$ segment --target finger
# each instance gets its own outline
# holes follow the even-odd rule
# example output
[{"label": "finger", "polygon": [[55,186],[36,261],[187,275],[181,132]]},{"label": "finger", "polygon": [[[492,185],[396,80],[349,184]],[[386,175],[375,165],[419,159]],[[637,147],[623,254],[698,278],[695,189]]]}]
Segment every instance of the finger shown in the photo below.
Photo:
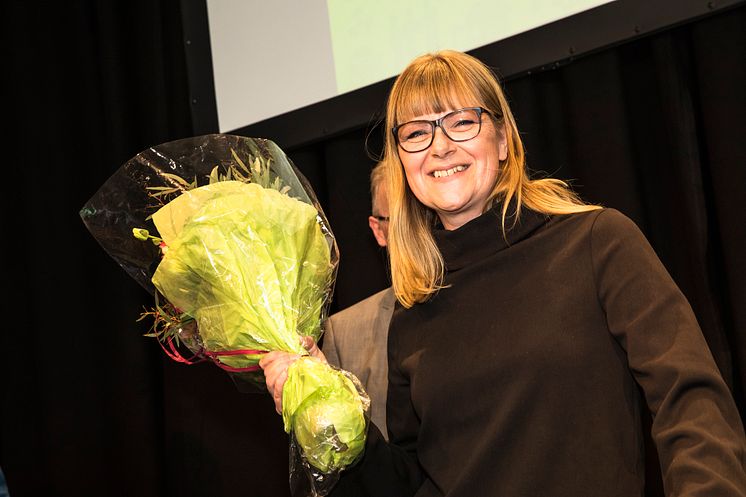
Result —
[{"label": "finger", "polygon": [[282,411],[282,403],[284,388],[286,382],[288,378],[289,367],[301,357],[297,355],[289,354],[288,355],[276,361],[271,368],[272,380],[272,396],[275,403],[276,411],[280,414]]},{"label": "finger", "polygon": [[263,355],[259,362],[259,365],[261,368],[266,370],[269,366],[279,360],[282,356],[286,354],[285,352],[276,351],[272,351],[267,353]]},{"label": "finger", "polygon": [[319,359],[326,363],[327,361],[323,352],[319,347],[317,343],[312,336],[301,336],[300,338],[302,346],[307,350],[312,357]]},{"label": "finger", "polygon": [[282,400],[284,385],[287,379],[287,368],[279,373],[275,383],[275,387],[273,391],[273,399],[275,404],[276,412],[281,415],[282,411]]},{"label": "finger", "polygon": [[276,351],[266,354],[260,361],[260,366],[264,371],[266,386],[275,404],[277,413],[281,413],[282,407],[282,397],[285,381],[286,383],[288,368],[301,356],[285,352]]}]

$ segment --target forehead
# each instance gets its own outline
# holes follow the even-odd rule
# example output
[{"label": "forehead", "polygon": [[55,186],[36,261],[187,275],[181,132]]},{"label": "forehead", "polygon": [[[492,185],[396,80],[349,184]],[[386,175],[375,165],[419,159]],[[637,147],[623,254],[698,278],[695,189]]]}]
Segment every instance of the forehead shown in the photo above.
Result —
[{"label": "forehead", "polygon": [[386,189],[385,185],[381,185],[375,192],[375,194],[372,199],[373,203],[374,209],[379,211],[379,214],[384,215],[388,215],[388,201]]},{"label": "forehead", "polygon": [[427,112],[423,114],[416,115],[404,122],[413,121],[417,121],[421,120],[426,121],[433,121],[449,114],[455,111],[469,107],[477,107],[479,106],[467,105],[463,105],[457,104],[441,110],[431,112]]},{"label": "forehead", "polygon": [[398,108],[396,113],[397,117],[396,122],[401,123],[422,118],[429,119],[433,119],[451,111],[467,107],[477,107],[482,106],[481,102],[477,102],[474,97],[469,97],[457,94],[455,92],[444,95],[422,95],[402,101]]},{"label": "forehead", "polygon": [[467,107],[485,106],[478,89],[465,78],[460,78],[451,71],[447,71],[440,73],[426,71],[420,74],[409,74],[401,86],[395,107],[395,119],[398,124],[425,116],[439,115],[449,111]]}]

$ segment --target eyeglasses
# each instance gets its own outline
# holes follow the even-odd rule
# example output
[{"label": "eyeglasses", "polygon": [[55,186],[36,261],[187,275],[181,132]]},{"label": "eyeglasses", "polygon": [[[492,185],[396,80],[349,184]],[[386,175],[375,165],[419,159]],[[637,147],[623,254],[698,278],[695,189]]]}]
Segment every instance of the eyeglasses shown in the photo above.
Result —
[{"label": "eyeglasses", "polygon": [[389,221],[389,217],[387,216],[374,215],[371,217],[373,217],[379,221],[380,222],[387,222]]},{"label": "eyeglasses", "polygon": [[436,127],[440,127],[446,137],[455,142],[461,142],[473,139],[481,132],[481,117],[483,113],[490,114],[488,110],[481,107],[473,107],[456,110],[445,115],[436,120],[415,120],[398,125],[392,128],[395,139],[399,146],[406,152],[413,153],[425,150],[432,144]]}]

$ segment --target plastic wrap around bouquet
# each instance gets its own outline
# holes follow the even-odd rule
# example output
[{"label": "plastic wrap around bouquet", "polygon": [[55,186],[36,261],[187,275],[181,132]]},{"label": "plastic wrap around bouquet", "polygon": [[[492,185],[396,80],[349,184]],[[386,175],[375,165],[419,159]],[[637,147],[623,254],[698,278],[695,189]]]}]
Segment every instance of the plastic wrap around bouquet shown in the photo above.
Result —
[{"label": "plastic wrap around bouquet", "polygon": [[[307,356],[299,336],[320,337],[334,287],[338,261],[336,240],[311,187],[279,147],[269,140],[222,134],[212,134],[165,143],[138,153],[110,177],[79,213],[95,239],[124,270],[154,296],[154,306],[140,317],[153,323],[147,335],[155,337],[171,359],[188,364],[209,360],[227,372],[242,391],[265,391],[263,375],[258,363],[264,353],[279,350]],[[341,470],[356,462],[363,450],[370,402],[357,377],[309,357],[304,357],[291,366],[283,395],[283,418],[285,430],[291,434],[291,480],[301,468],[309,479],[314,496],[327,494]]]}]

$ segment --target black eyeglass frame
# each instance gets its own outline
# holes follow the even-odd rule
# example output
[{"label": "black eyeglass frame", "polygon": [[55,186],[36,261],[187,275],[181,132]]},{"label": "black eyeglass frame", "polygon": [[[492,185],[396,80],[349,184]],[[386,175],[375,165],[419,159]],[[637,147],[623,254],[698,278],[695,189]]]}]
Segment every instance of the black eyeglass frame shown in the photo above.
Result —
[{"label": "black eyeglass frame", "polygon": [[[482,114],[492,115],[490,111],[482,107],[465,107],[448,113],[435,120],[415,120],[396,125],[391,130],[393,134],[395,142],[402,150],[408,153],[417,153],[427,149],[431,146],[434,139],[436,128],[440,127],[446,137],[450,140],[456,142],[463,142],[471,140],[475,138],[481,133],[482,121]],[[475,135],[469,138],[463,139],[453,139],[442,125],[443,120],[452,115],[459,112],[467,111],[472,110],[477,112],[478,124],[478,129]],[[429,142],[423,148],[415,150],[407,150],[402,146],[398,136],[398,131],[401,127],[412,123],[428,123],[431,127],[431,133]]]}]

